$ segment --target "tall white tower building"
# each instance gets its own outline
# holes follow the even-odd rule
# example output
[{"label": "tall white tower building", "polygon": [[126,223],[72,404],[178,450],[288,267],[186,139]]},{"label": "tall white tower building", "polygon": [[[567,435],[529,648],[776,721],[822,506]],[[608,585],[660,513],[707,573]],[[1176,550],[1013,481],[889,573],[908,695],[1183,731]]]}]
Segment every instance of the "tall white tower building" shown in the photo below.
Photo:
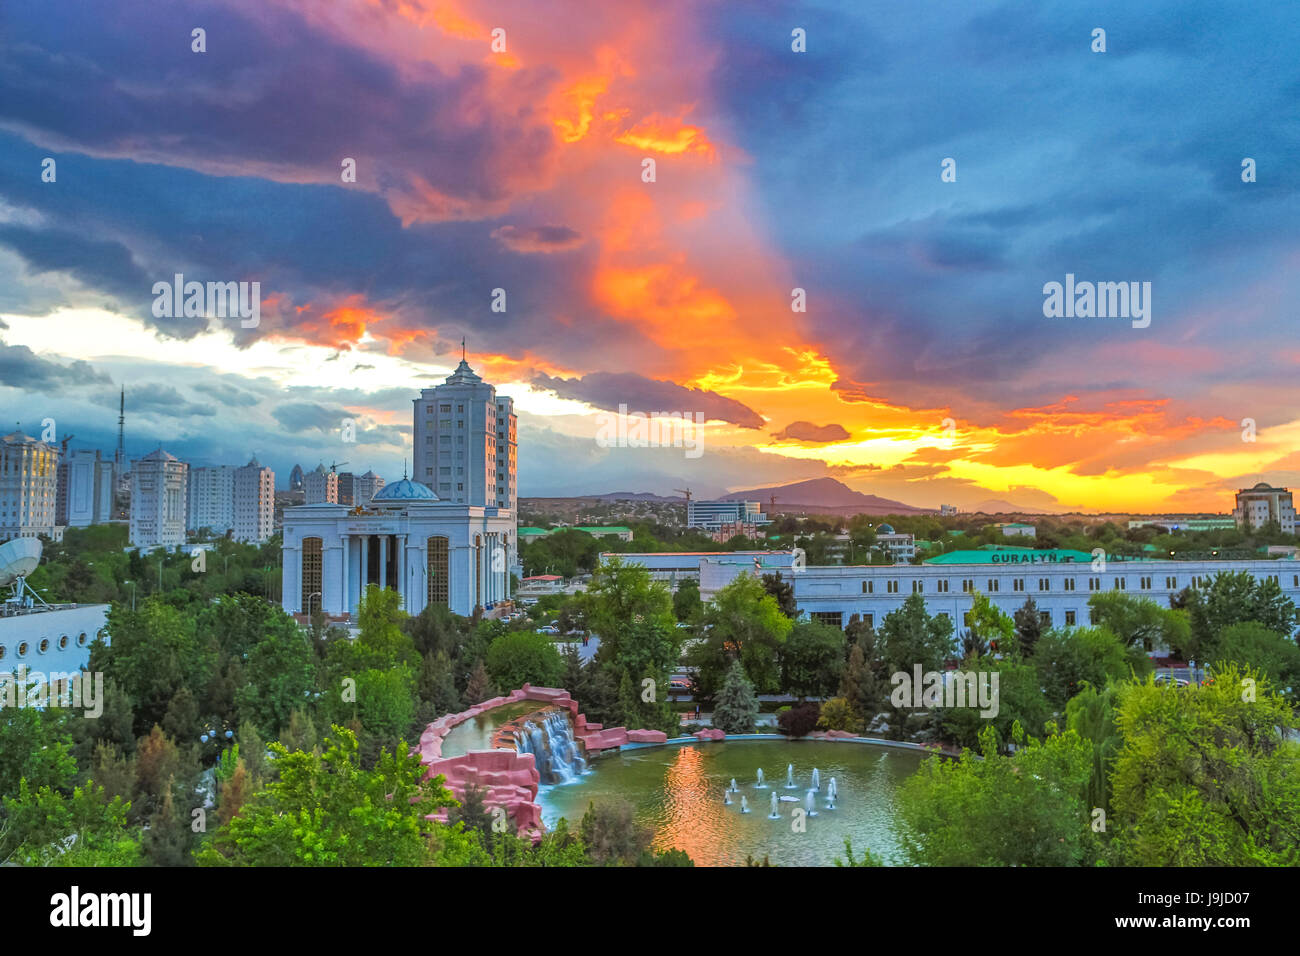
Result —
[{"label": "tall white tower building", "polygon": [[0,438],[0,541],[16,537],[55,536],[56,518],[58,449],[16,430]]},{"label": "tall white tower building", "polygon": [[78,449],[67,454],[58,464],[59,483],[57,523],[72,527],[84,527],[112,520],[113,499],[115,491],[115,462],[103,458],[98,450]]},{"label": "tall white tower building", "polygon": [[195,467],[190,470],[187,484],[188,492],[187,529],[195,531],[205,528],[219,537],[234,527],[234,510],[233,506],[235,470],[232,466],[215,466],[211,467]]},{"label": "tall white tower building", "polygon": [[129,530],[131,544],[140,547],[173,547],[185,543],[188,465],[160,448],[131,463],[131,500]]},{"label": "tall white tower building", "polygon": [[338,489],[338,476],[336,472],[327,469],[320,463],[317,468],[305,474],[303,480],[304,500],[305,504],[339,503]]},{"label": "tall white tower building", "polygon": [[271,537],[274,513],[274,472],[253,458],[248,464],[234,471],[233,491],[234,535],[236,540],[253,543],[261,543]]},{"label": "tall white tower building", "polygon": [[455,372],[440,385],[424,390],[414,402],[414,425],[413,432],[414,478],[430,487],[440,499],[456,503],[516,510],[516,420],[511,399],[496,396],[495,388],[481,379],[463,358]]}]

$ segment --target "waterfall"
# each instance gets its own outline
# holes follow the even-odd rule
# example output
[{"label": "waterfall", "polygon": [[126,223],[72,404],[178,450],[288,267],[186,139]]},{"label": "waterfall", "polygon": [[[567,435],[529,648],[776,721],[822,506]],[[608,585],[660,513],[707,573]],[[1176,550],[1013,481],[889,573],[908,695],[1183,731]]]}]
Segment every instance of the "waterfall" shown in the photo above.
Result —
[{"label": "waterfall", "polygon": [[534,720],[527,720],[516,736],[516,752],[533,754],[542,784],[559,784],[568,783],[586,770],[586,762],[579,752],[568,719],[563,712],[553,711],[544,716],[540,715],[540,724]]}]

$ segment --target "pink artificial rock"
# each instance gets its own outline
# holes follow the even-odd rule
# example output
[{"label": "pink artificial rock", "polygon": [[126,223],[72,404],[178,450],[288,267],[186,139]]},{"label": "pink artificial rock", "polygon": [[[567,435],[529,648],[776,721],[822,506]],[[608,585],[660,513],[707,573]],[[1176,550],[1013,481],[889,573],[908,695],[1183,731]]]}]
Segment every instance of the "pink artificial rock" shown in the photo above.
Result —
[{"label": "pink artificial rock", "polygon": [[645,729],[632,730],[627,732],[627,739],[629,743],[664,743],[667,739],[666,733],[660,731]]},{"label": "pink artificial rock", "polygon": [[725,734],[720,728],[707,728],[695,733],[694,736],[701,741],[720,741],[725,739]]}]

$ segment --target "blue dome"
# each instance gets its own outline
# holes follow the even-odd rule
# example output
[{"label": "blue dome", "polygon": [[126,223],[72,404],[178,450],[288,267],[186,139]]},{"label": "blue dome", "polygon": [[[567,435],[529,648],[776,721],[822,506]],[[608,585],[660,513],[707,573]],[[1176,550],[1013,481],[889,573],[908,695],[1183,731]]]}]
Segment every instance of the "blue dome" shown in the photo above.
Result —
[{"label": "blue dome", "polygon": [[895,534],[894,530],[892,526],[886,523],[879,525],[878,532],[882,534]]},{"label": "blue dome", "polygon": [[434,501],[439,500],[432,490],[424,484],[404,478],[394,483],[386,485],[376,494],[372,498],[372,502],[387,501],[429,500]]}]

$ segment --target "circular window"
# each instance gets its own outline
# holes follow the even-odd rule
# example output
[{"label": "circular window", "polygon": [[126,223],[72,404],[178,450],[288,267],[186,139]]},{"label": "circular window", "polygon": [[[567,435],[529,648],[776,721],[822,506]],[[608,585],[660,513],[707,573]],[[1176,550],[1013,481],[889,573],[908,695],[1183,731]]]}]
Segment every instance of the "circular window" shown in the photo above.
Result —
[{"label": "circular window", "polygon": [[4,659],[7,653],[7,647],[4,645],[0,645],[0,660]]},{"label": "circular window", "polygon": [[28,648],[28,643],[24,641],[19,643],[17,650],[17,654],[20,658],[26,656]]},{"label": "circular window", "polygon": [[48,652],[50,644],[50,641],[47,639],[42,639],[38,646],[39,653],[44,654]]},{"label": "circular window", "polygon": [[79,646],[84,646],[86,643],[86,635],[83,631],[78,637],[77,641]]},{"label": "circular window", "polygon": [[68,645],[68,638],[66,634],[60,637],[58,644],[59,649],[62,650],[66,649]]}]

